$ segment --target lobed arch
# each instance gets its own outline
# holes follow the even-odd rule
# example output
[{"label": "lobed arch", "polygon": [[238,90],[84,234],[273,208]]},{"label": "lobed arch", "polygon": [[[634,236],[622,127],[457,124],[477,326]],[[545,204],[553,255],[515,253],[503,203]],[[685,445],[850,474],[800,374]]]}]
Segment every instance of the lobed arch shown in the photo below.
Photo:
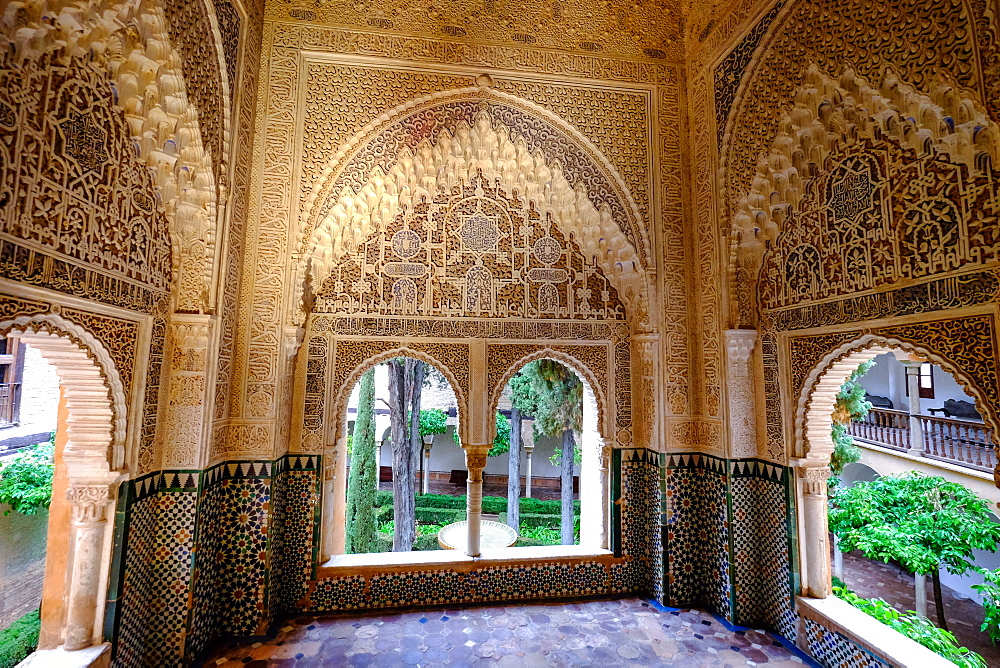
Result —
[{"label": "lobed arch", "polygon": [[455,393],[457,402],[458,426],[463,443],[468,442],[463,432],[468,428],[465,418],[468,414],[464,389],[450,368],[444,363],[427,353],[405,345],[401,345],[368,357],[357,365],[347,374],[337,390],[333,404],[333,444],[338,443],[346,423],[345,418],[348,402],[353,389],[367,371],[378,364],[397,357],[408,357],[422,361],[432,366],[444,376]]},{"label": "lobed arch", "polygon": [[829,159],[843,149],[866,140],[888,138],[919,155],[934,155],[953,164],[962,164],[972,173],[991,173],[1000,163],[1000,129],[989,118],[985,109],[953,83],[937,79],[929,94],[921,92],[887,68],[880,82],[876,87],[847,67],[838,76],[830,76],[813,63],[806,70],[803,83],[795,92],[793,106],[782,117],[768,154],[761,157],[747,191],[734,203],[730,229],[730,270],[742,265],[759,266],[768,243],[777,239],[790,212],[798,207],[807,193],[811,176],[828,167]]},{"label": "lobed arch", "polygon": [[995,440],[999,423],[995,405],[987,401],[987,394],[950,359],[926,347],[895,338],[866,334],[836,348],[823,357],[811,370],[798,394],[795,415],[795,440],[802,467],[828,466],[834,447],[831,436],[831,415],[836,396],[841,386],[859,365],[885,353],[900,350],[916,355],[940,367],[952,375],[965,392],[974,397],[985,422],[993,429]]},{"label": "lobed arch", "polygon": [[489,411],[486,415],[493,415],[498,409],[500,399],[507,384],[525,365],[536,360],[547,359],[559,362],[571,370],[594,395],[597,407],[597,424],[601,437],[607,441],[611,440],[613,436],[613,421],[608,413],[608,405],[605,393],[605,389],[601,386],[592,370],[583,362],[569,354],[554,349],[550,347],[543,347],[524,356],[509,365],[496,383],[491,389],[489,400]]},{"label": "lobed arch", "polygon": [[[759,21],[746,38],[732,49],[725,62],[718,62],[716,95],[723,103],[719,143],[721,174],[731,216],[738,198],[748,191],[759,157],[767,152],[776,135],[780,117],[805,73],[787,64],[814,62],[829,72],[848,64],[870,79],[876,79],[889,67],[897,69],[902,77],[921,89],[930,90],[938,79],[947,79],[971,98],[983,101],[995,121],[998,117],[995,92],[998,81],[998,69],[994,66],[998,45],[993,27],[995,13],[985,4],[977,4],[968,0],[943,0],[929,4],[909,3],[910,12],[900,12],[883,5],[855,2],[842,7],[823,0],[795,0],[773,6],[770,14]],[[734,91],[721,89],[728,81],[736,82]]]},{"label": "lobed arch", "polygon": [[[481,170],[491,183],[495,179],[552,212],[565,233],[571,233],[586,255],[595,259],[626,301],[637,305],[635,310],[644,313],[648,306],[647,267],[652,249],[639,209],[619,174],[597,148],[578,131],[557,116],[528,101],[488,88],[488,83],[481,86],[440,92],[408,102],[375,119],[339,150],[317,178],[316,185],[303,202],[297,232],[295,285],[299,299],[315,291],[337,260],[376,225],[392,219],[401,206],[424,194],[449,189]],[[304,319],[309,309],[308,298],[295,300],[299,307],[296,320]],[[563,152],[559,160],[544,151],[546,142]]]},{"label": "lobed arch", "polygon": [[200,312],[209,307],[220,250],[217,244],[218,221],[226,195],[224,180],[230,140],[231,107],[219,32],[211,6],[206,6],[220,61],[219,105],[222,116],[221,145],[215,163],[202,135],[198,111],[186,86],[181,55],[171,42],[168,24],[163,7],[153,0],[103,1],[83,5],[69,0],[43,0],[39,2],[13,3],[0,16],[0,38],[8,44],[12,62],[49,57],[67,64],[75,58],[89,59],[105,67],[116,105],[124,112],[137,154],[150,170],[171,232],[173,288],[177,311]]},{"label": "lobed arch", "polygon": [[53,313],[21,317],[0,322],[0,336],[18,334],[23,342],[33,346],[56,370],[67,405],[67,439],[65,455],[68,477],[89,480],[95,476],[107,476],[128,469],[126,443],[127,399],[122,381],[108,350],[86,329]]}]

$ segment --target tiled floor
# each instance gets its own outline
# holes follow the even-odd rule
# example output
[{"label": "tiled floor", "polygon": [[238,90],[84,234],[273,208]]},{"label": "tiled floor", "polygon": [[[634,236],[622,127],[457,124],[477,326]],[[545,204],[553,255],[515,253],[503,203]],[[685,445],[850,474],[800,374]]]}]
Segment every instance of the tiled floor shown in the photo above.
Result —
[{"label": "tiled floor", "polygon": [[[895,565],[866,559],[858,552],[844,554],[844,580],[848,587],[864,598],[882,598],[900,610],[912,610],[915,606],[915,595],[913,577]],[[988,636],[980,631],[984,613],[982,607],[975,601],[957,598],[950,588],[942,585],[942,596],[949,628],[955,635],[960,645],[980,654],[990,666],[1000,666],[1000,651],[990,643]],[[931,621],[937,621],[931,581],[928,576],[926,585],[927,597],[927,614]]]},{"label": "tiled floor", "polygon": [[385,668],[400,666],[494,666],[524,668],[547,666],[669,666],[678,668],[751,666],[758,665],[801,668],[806,663],[772,635],[749,630],[730,630],[722,623],[704,612],[660,609],[641,599],[634,598],[551,605],[526,605],[421,611],[377,616],[325,618],[302,617],[289,621],[271,641],[222,648],[206,661],[205,666],[375,666]]}]

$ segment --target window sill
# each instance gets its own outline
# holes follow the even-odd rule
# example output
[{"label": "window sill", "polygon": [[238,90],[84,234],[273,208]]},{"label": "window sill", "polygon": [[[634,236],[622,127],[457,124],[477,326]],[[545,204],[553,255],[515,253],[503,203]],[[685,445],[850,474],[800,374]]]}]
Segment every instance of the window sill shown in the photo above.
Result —
[{"label": "window sill", "polygon": [[508,564],[512,562],[565,561],[573,562],[617,560],[611,551],[576,545],[515,547],[495,549],[483,549],[481,557],[471,557],[457,550],[416,551],[405,553],[386,553],[335,555],[319,567],[318,577],[328,577],[363,571],[387,571],[410,570],[417,568],[469,570],[495,564]]},{"label": "window sill", "polygon": [[920,666],[924,668],[953,668],[954,664],[844,601],[832,595],[824,599],[796,597],[796,610],[802,618],[810,619],[826,629],[841,635],[891,666]]}]

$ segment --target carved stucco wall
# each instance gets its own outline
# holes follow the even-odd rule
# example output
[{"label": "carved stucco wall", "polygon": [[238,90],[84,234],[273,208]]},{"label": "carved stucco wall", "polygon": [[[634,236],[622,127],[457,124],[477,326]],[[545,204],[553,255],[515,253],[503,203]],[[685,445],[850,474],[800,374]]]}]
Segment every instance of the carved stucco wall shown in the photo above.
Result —
[{"label": "carved stucco wall", "polygon": [[[692,38],[692,123],[697,152],[693,203],[699,220],[722,229],[715,266],[728,267],[727,298],[717,305],[729,326],[759,327],[759,384],[766,398],[766,422],[761,426],[760,454],[783,462],[786,434],[779,402],[780,348],[773,332],[964,307],[992,301],[991,277],[981,273],[960,278],[961,272],[994,266],[996,215],[996,129],[988,115],[995,72],[994,6],[958,2],[899,8],[899,21],[883,19],[888,7],[858,3],[827,12],[811,2],[733,3],[726,15]],[[862,226],[864,253],[844,239],[853,221]],[[708,281],[725,273],[701,271]],[[769,310],[759,321],[757,304]]]},{"label": "carved stucco wall", "polygon": [[[322,192],[338,151],[392,108],[445,91],[475,88],[477,75],[489,71],[496,97],[508,92],[549,112],[579,133],[606,159],[633,201],[641,229],[630,231],[640,253],[649,255],[651,268],[665,254],[673,271],[649,275],[648,298],[659,303],[661,294],[669,295],[647,326],[652,332],[641,376],[651,394],[666,385],[660,379],[668,374],[672,400],[664,412],[677,425],[674,431],[700,448],[706,431],[693,416],[706,402],[694,396],[689,379],[694,361],[688,354],[690,306],[685,271],[688,254],[682,229],[681,184],[680,69],[650,60],[633,60],[575,54],[572,58],[532,51],[529,47],[500,48],[480,43],[446,42],[419,36],[361,33],[342,28],[317,25],[302,15],[278,13],[265,25],[263,42],[269,77],[261,81],[256,152],[261,187],[259,198],[251,203],[237,341],[235,347],[230,398],[233,415],[215,441],[213,458],[238,453],[262,455],[284,447],[285,435],[279,429],[290,409],[292,355],[301,341],[301,331],[292,328],[302,301],[288,277],[290,267],[305,262],[313,230],[329,200]],[[529,76],[498,74],[499,67],[514,67]],[[404,66],[377,59],[382,56],[415,61]],[[361,189],[374,163],[370,160],[359,175]],[[576,77],[607,80],[612,85],[593,85]],[[338,54],[365,54],[362,59],[340,60]],[[534,131],[529,124],[518,130],[530,138]],[[436,134],[438,125],[430,125],[428,137]],[[564,172],[572,163],[559,162]]]}]

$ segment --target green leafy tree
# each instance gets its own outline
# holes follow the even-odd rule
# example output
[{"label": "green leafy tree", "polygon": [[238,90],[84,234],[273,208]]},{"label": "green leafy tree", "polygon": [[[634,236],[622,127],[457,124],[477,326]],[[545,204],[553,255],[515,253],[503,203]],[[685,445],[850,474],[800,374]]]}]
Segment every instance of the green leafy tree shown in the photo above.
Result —
[{"label": "green leafy tree", "polygon": [[447,414],[443,411],[439,409],[427,409],[420,410],[419,427],[419,432],[421,437],[432,435],[443,434],[447,432]]},{"label": "green leafy tree", "polygon": [[987,664],[979,654],[959,646],[956,637],[947,630],[936,627],[925,618],[911,611],[902,614],[881,598],[868,599],[862,598],[842,585],[834,584],[833,593],[843,600],[962,668],[987,668]]},{"label": "green leafy tree", "polygon": [[54,467],[54,432],[53,437],[48,443],[39,444],[24,450],[10,459],[7,463],[0,465],[0,503],[9,505],[11,509],[3,511],[6,516],[12,511],[27,515],[31,515],[49,507],[52,494],[52,482]]},{"label": "green leafy tree", "polygon": [[866,391],[857,381],[875,365],[875,360],[871,360],[860,365],[842,386],[836,398],[833,414],[832,437],[835,447],[831,458],[830,467],[834,476],[840,476],[847,464],[859,461],[862,455],[861,449],[854,445],[853,439],[848,432],[848,425],[853,421],[860,420],[867,416],[873,405],[865,399]]},{"label": "green leafy tree", "polygon": [[511,382],[512,403],[523,413],[534,417],[534,429],[537,436],[562,436],[561,471],[562,522],[561,529],[563,544],[574,544],[573,473],[577,456],[574,432],[582,429],[583,395],[583,384],[572,370],[553,360],[543,359],[528,363]]},{"label": "green leafy tree", "polygon": [[988,504],[962,485],[940,477],[911,472],[901,476],[885,476],[873,481],[856,483],[852,488],[837,491],[833,498],[829,516],[830,529],[837,535],[841,551],[860,550],[866,557],[887,562],[894,560],[911,573],[931,574],[939,625],[947,631],[940,581],[940,569],[944,568],[954,574],[962,574],[973,568],[973,549],[995,551],[1000,535],[1000,525],[991,521]]},{"label": "green leafy tree", "polygon": [[988,633],[993,645],[1000,643],[1000,569],[992,570],[977,568],[975,570],[983,575],[985,579],[982,584],[972,585],[972,589],[976,591],[983,597],[984,621],[980,630]]},{"label": "green leafy tree", "polygon": [[347,553],[368,553],[377,551],[377,541],[375,520],[377,463],[375,457],[374,378],[375,372],[373,368],[364,374],[360,382],[359,400],[352,442],[351,466],[348,481],[348,490],[346,514],[346,540],[345,547]]}]

